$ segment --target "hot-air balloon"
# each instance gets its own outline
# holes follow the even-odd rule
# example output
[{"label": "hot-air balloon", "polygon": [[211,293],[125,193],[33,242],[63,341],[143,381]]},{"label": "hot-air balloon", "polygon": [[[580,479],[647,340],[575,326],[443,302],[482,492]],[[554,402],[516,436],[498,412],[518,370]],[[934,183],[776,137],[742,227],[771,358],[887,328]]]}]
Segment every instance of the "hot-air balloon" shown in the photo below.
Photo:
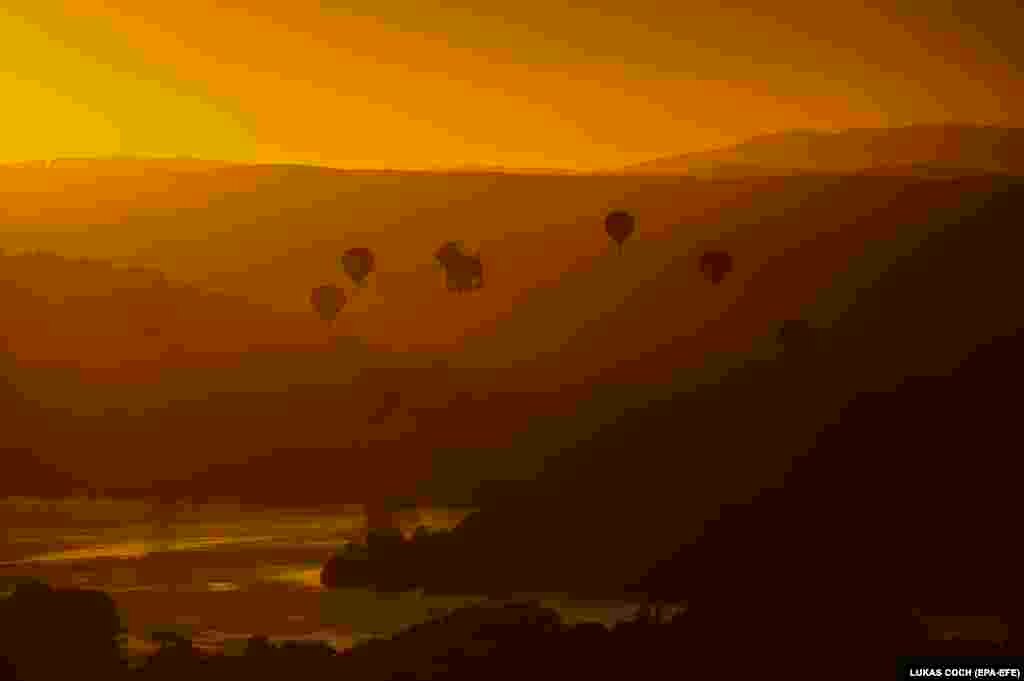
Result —
[{"label": "hot-air balloon", "polygon": [[371,250],[367,248],[360,247],[348,249],[340,258],[339,261],[342,268],[348,276],[352,279],[356,286],[360,288],[364,286],[368,275],[373,272],[375,263],[374,255]]},{"label": "hot-air balloon", "polygon": [[724,251],[709,251],[702,254],[700,261],[700,268],[706,278],[710,280],[713,284],[719,284],[727,274],[731,272],[733,268],[733,259],[731,255]]},{"label": "hot-air balloon", "polygon": [[334,321],[346,301],[344,291],[334,285],[326,284],[317,287],[313,289],[310,300],[312,306],[314,310],[323,321],[330,323]]},{"label": "hot-air balloon", "polygon": [[469,255],[462,252],[460,242],[449,241],[442,245],[435,254],[435,260],[445,269],[448,291],[467,291],[481,288],[483,284],[483,268],[481,258],[477,255]]},{"label": "hot-air balloon", "polygon": [[610,238],[616,243],[621,254],[621,246],[635,230],[635,219],[630,213],[623,211],[612,211],[606,216],[605,223],[605,229]]},{"label": "hot-air balloon", "polygon": [[452,262],[462,254],[463,245],[461,241],[447,241],[441,245],[434,255],[435,264],[443,268],[447,268],[448,264]]}]

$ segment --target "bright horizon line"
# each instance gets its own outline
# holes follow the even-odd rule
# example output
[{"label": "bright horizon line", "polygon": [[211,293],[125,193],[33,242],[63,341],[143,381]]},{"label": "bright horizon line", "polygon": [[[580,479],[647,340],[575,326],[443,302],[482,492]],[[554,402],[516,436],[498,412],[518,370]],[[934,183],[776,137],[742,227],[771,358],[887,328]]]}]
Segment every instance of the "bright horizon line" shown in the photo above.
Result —
[{"label": "bright horizon line", "polygon": [[412,172],[433,173],[456,172],[507,172],[576,174],[580,175],[618,173],[643,164],[690,154],[731,149],[757,139],[794,133],[810,133],[830,135],[869,130],[895,130],[911,128],[944,127],[1021,129],[1008,121],[1001,123],[990,123],[959,121],[938,121],[876,127],[856,127],[836,129],[796,127],[761,133],[740,139],[732,143],[684,151],[666,152],[643,161],[635,162],[622,166],[576,167],[554,165],[519,166],[470,161],[447,165],[389,165],[334,161],[268,160],[240,159],[230,160],[186,154],[73,154],[44,158],[0,159],[0,166],[40,165],[57,162],[78,161],[191,161],[201,163],[241,166],[297,166],[345,171],[366,172]]},{"label": "bright horizon line", "polygon": [[[422,165],[393,166],[350,163],[290,160],[226,160],[221,158],[166,155],[90,155],[2,160],[0,166],[15,167],[21,166],[38,167],[53,163],[71,162],[140,161],[192,162],[213,165],[259,167],[303,167],[334,170],[342,172],[386,173],[507,173],[578,175],[616,173],[622,171],[626,166],[583,168],[574,168],[566,166],[508,166],[499,164],[471,163],[426,166]],[[655,156],[648,161],[658,160],[664,156]]]},{"label": "bright horizon line", "polygon": [[620,167],[574,168],[563,166],[539,166],[527,167],[480,163],[470,163],[426,166],[422,165],[394,166],[336,162],[285,160],[248,160],[244,159],[228,160],[220,158],[173,155],[87,155],[1,160],[0,166],[44,166],[51,163],[72,162],[136,161],[178,161],[230,166],[278,166],[294,166],[354,172],[421,172],[425,173],[452,172],[515,172],[573,174],[586,174],[618,171]]}]

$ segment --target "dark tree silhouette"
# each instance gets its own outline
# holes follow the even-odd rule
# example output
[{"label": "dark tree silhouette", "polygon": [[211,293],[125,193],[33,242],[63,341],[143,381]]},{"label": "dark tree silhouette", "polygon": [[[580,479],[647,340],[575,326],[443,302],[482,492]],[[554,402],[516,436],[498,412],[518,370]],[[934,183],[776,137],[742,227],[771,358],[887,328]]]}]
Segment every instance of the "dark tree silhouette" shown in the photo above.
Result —
[{"label": "dark tree silhouette", "polygon": [[[198,650],[189,639],[169,632],[152,637],[162,644],[134,673],[125,665],[96,666],[96,656],[80,648],[70,650],[48,630],[35,629],[30,636],[1,638],[0,678],[27,681],[70,678],[128,678],[202,681],[220,679],[341,678],[363,680],[426,679],[518,681],[524,677],[561,678],[632,678],[638,669],[668,669],[683,663],[691,673],[720,670],[722,660],[739,650],[762,661],[828,660],[818,650],[823,646],[832,652],[850,649],[849,629],[834,630],[829,619],[811,619],[794,628],[785,607],[758,609],[763,603],[752,603],[745,612],[733,608],[734,602],[699,599],[685,612],[666,618],[646,607],[609,629],[599,623],[565,624],[557,612],[534,601],[486,602],[436,615],[429,621],[409,626],[388,639],[371,639],[339,654],[322,642],[288,641],[275,645],[265,636],[250,636],[240,657]],[[920,622],[911,617],[870,630],[869,646],[878,647],[895,641],[911,654],[984,654],[1010,651],[968,642],[928,644]],[[44,586],[26,584],[19,599],[46,599],[57,593]],[[4,625],[11,624],[11,607],[25,607],[26,601],[3,600]],[[799,616],[814,615],[798,600],[796,604]],[[47,615],[64,615],[60,608]],[[28,654],[16,646],[28,646]]]},{"label": "dark tree silhouette", "polygon": [[[51,589],[48,585],[35,581],[26,581],[19,584],[10,596],[0,599],[0,657],[6,660],[6,666],[16,668],[19,681],[89,676],[93,678],[112,678],[121,671],[119,637],[123,630],[114,602],[105,592],[74,589]],[[59,646],[60,654],[54,654],[54,646]]]}]

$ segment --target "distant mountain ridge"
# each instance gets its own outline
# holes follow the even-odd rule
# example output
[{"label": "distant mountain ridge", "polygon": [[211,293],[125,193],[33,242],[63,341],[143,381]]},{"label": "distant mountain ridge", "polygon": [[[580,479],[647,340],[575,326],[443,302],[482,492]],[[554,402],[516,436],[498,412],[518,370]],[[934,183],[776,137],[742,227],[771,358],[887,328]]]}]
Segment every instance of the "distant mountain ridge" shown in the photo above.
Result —
[{"label": "distant mountain ridge", "polygon": [[913,175],[996,173],[1017,174],[1024,172],[1024,129],[992,126],[941,124],[875,129],[851,129],[837,132],[798,130],[755,137],[732,147],[667,157],[623,168],[626,173],[679,174],[723,178],[728,177],[809,173],[857,173]]},{"label": "distant mountain ridge", "polygon": [[797,129],[756,136],[733,146],[668,156],[616,169],[586,171],[567,168],[527,168],[478,163],[425,169],[349,168],[330,165],[217,160],[182,156],[153,157],[124,155],[101,157],[76,157],[0,162],[0,168],[21,168],[136,172],[140,170],[210,171],[231,168],[303,168],[326,170],[348,174],[526,175],[535,176],[622,175],[687,175],[720,179],[817,173],[832,174],[873,174],[915,176],[953,176],[977,174],[1024,174],[1024,128],[967,124],[919,124],[892,128],[858,128],[835,131]]},{"label": "distant mountain ridge", "polygon": [[230,161],[184,156],[149,157],[144,156],[120,155],[122,156],[71,157],[0,162],[0,168],[15,169],[87,170],[101,173],[152,170],[182,172],[209,171],[238,168],[307,169],[347,174],[410,174],[467,175],[490,174],[521,175],[578,175],[587,173],[567,168],[529,168],[482,164],[469,164],[416,169],[379,167],[380,168],[349,167],[308,163],[282,162]]},{"label": "distant mountain ridge", "polygon": [[567,175],[586,174],[579,171],[566,168],[536,168],[516,167],[488,164],[465,164],[458,166],[433,168],[434,172],[449,174],[475,174],[479,173],[486,174],[541,175]]},{"label": "distant mountain ridge", "polygon": [[35,159],[19,161],[11,161],[0,163],[0,167],[7,168],[51,169],[83,169],[100,170],[129,169],[136,170],[140,169],[185,170],[196,170],[201,171],[218,169],[245,164],[219,160],[198,158],[186,156],[168,157],[125,156],[91,157],[73,157],[46,159]]}]

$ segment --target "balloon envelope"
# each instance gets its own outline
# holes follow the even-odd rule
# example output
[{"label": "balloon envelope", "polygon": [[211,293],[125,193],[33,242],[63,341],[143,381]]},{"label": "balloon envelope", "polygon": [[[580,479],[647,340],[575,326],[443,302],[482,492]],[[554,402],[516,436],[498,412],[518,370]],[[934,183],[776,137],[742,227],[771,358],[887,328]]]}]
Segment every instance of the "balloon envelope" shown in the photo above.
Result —
[{"label": "balloon envelope", "polygon": [[449,290],[466,291],[482,288],[483,284],[483,268],[481,260],[478,256],[461,255],[458,259],[451,261],[445,266]]},{"label": "balloon envelope", "polygon": [[353,248],[346,251],[341,258],[341,266],[346,273],[357,285],[362,283],[369,274],[374,270],[375,260],[372,251],[366,248]]},{"label": "balloon envelope", "polygon": [[435,252],[434,257],[436,262],[447,268],[450,263],[456,262],[462,257],[464,257],[460,243],[455,241],[447,241]]},{"label": "balloon envelope", "polygon": [[337,287],[332,285],[322,285],[313,289],[310,300],[312,306],[320,318],[325,321],[333,321],[345,303],[345,295],[343,291]]},{"label": "balloon envelope", "polygon": [[624,241],[635,231],[635,220],[632,215],[624,211],[613,211],[606,216],[605,223],[605,229],[611,239],[621,246]]},{"label": "balloon envelope", "polygon": [[434,253],[435,261],[445,270],[447,281],[447,289],[454,291],[467,291],[482,288],[483,282],[483,266],[479,255],[469,255],[463,252],[461,242],[447,241]]},{"label": "balloon envelope", "polygon": [[700,261],[700,269],[704,274],[712,283],[717,284],[721,282],[727,274],[731,272],[733,268],[733,258],[729,253],[722,251],[709,251],[702,254]]}]

